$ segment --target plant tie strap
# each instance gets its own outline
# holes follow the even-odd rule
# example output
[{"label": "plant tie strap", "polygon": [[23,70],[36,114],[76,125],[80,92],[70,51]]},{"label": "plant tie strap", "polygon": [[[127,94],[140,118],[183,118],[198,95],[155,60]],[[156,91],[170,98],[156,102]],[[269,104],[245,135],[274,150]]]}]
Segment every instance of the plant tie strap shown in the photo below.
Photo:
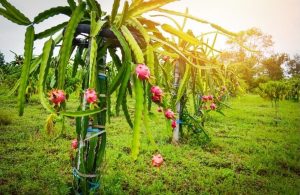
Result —
[{"label": "plant tie strap", "polygon": [[106,94],[99,94],[99,97],[106,97]]},{"label": "plant tie strap", "polygon": [[179,124],[183,124],[183,121],[179,119],[175,121],[177,122],[175,123]]},{"label": "plant tie strap", "polygon": [[[80,173],[74,166],[72,172],[75,178],[76,177],[77,179],[81,179],[82,177],[85,178],[94,178],[98,176],[97,174],[86,174]],[[92,182],[88,180],[87,181],[89,184],[89,189],[94,190],[96,190],[100,188],[100,182]]]},{"label": "plant tie strap", "polygon": [[98,78],[102,80],[106,80],[106,76],[107,77],[105,73],[99,73],[98,76]]},{"label": "plant tie strap", "polygon": [[90,136],[86,138],[85,139],[84,141],[90,140],[90,139],[100,135],[106,132],[104,129],[96,128],[88,127],[87,132],[91,133],[95,133]]},{"label": "plant tie strap", "polygon": [[98,174],[85,174],[80,172],[74,167],[73,166],[73,171],[72,172],[75,177],[79,179],[84,178],[94,178],[98,177]]},{"label": "plant tie strap", "polygon": [[88,181],[89,185],[89,188],[92,190],[96,190],[100,188],[100,182],[94,182]]}]

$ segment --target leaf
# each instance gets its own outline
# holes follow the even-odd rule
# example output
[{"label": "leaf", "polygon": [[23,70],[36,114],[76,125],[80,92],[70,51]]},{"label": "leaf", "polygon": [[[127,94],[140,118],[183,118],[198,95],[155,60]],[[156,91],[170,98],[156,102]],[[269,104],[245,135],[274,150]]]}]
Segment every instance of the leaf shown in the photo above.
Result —
[{"label": "leaf", "polygon": [[[187,17],[184,17],[184,19],[181,27],[180,28],[181,31],[183,31],[187,21]],[[186,8],[185,13],[185,15],[187,15],[189,11],[188,12],[188,8]]]},{"label": "leaf", "polygon": [[146,62],[148,63],[146,63],[150,70],[150,72],[152,72],[153,74],[154,70],[154,54],[153,47],[149,44],[146,49]]},{"label": "leaf", "polygon": [[13,15],[9,12],[2,8],[0,8],[0,15],[1,15],[12,22],[13,22],[20,25],[28,25],[28,24],[27,22],[23,22],[15,18],[14,15]]},{"label": "leaf", "polygon": [[132,0],[132,2],[130,6],[131,9],[139,5],[142,1],[143,0]]},{"label": "leaf", "polygon": [[157,146],[153,138],[153,136],[150,128],[149,119],[149,114],[147,106],[148,106],[147,101],[148,100],[147,96],[147,92],[151,91],[149,90],[150,86],[147,82],[147,84],[144,83],[144,101],[143,105],[144,103],[143,116],[144,116],[143,121],[147,136],[148,136],[149,141],[153,146],[157,148]]},{"label": "leaf", "polygon": [[74,0],[67,0],[68,3],[72,11],[76,9],[76,4]]},{"label": "leaf", "polygon": [[178,30],[171,26],[167,24],[164,24],[161,26],[163,30],[178,37],[178,38],[182,38],[181,39],[186,41],[194,45],[199,45],[200,43],[200,41],[199,40],[180,30]]},{"label": "leaf", "polygon": [[22,69],[20,85],[18,93],[18,101],[19,111],[19,115],[22,116],[24,111],[25,95],[26,90],[28,81],[30,68],[32,56],[34,39],[34,28],[33,26],[29,26],[26,30],[25,37],[24,56],[24,60]]},{"label": "leaf", "polygon": [[132,50],[135,57],[137,63],[144,63],[144,59],[142,50],[136,41],[131,33],[126,26],[123,25],[121,28],[121,30],[123,34],[131,49]]},{"label": "leaf", "polygon": [[[184,60],[189,64],[195,67],[197,67],[200,65],[196,65],[189,60],[183,53],[174,46],[171,44],[158,38],[154,36],[151,36],[151,40],[152,39],[161,43],[165,46],[171,49],[175,52]],[[203,61],[208,62],[209,62],[208,60],[204,59],[203,60]]]},{"label": "leaf", "polygon": [[187,64],[186,63],[186,68],[184,74],[184,75],[180,83],[180,85],[178,89],[178,91],[176,95],[177,97],[175,103],[176,105],[179,102],[187,88],[188,82],[190,78],[191,72],[191,66]]},{"label": "leaf", "polygon": [[100,18],[102,14],[102,11],[99,3],[95,0],[89,0],[87,1],[91,7],[91,10],[96,12],[97,19],[98,18]]},{"label": "leaf", "polygon": [[62,23],[50,28],[51,29],[48,29],[37,34],[35,34],[35,40],[40,39],[42,39],[55,34],[57,32],[62,29],[66,26],[67,26],[68,22],[64,22]]},{"label": "leaf", "polygon": [[74,78],[76,76],[78,68],[78,66],[80,63],[82,59],[81,58],[83,50],[83,48],[81,47],[77,47],[77,50],[75,55],[73,64],[72,77]]},{"label": "leaf", "polygon": [[120,69],[117,74],[113,79],[110,86],[110,94],[111,94],[119,87],[122,82],[122,80],[126,72],[126,68],[124,64]]},{"label": "leaf", "polygon": [[76,8],[71,17],[64,34],[62,46],[59,53],[60,57],[58,68],[58,86],[59,90],[64,88],[66,67],[68,63],[71,53],[71,51],[72,43],[75,31],[84,14],[84,10],[86,5],[83,1]]},{"label": "leaf", "polygon": [[220,115],[227,116],[220,110],[216,110],[216,112],[222,114]]},{"label": "leaf", "polygon": [[126,40],[123,36],[117,29],[115,26],[111,26],[111,29],[113,33],[114,33],[121,45],[125,55],[125,59],[129,62],[133,61],[132,60],[131,53],[130,49]]},{"label": "leaf", "polygon": [[139,153],[141,132],[141,127],[143,108],[143,92],[142,81],[135,77],[134,76],[135,92],[136,96],[135,109],[135,113],[134,124],[133,133],[132,146],[131,153],[133,160],[136,160]]},{"label": "leaf", "polygon": [[99,32],[103,26],[106,22],[99,19],[96,23],[96,19],[95,14],[96,14],[93,10],[91,13],[92,16],[90,17],[94,19],[90,20],[92,21],[91,25],[91,29],[90,36],[94,37],[98,35]]},{"label": "leaf", "polygon": [[52,8],[51,8],[40,13],[35,17],[33,22],[36,24],[37,24],[49,18],[59,14],[63,14],[69,16],[72,14],[72,11],[69,6],[60,6]]},{"label": "leaf", "polygon": [[227,35],[233,36],[237,36],[237,34],[233,32],[226,30],[226,29],[215,24],[199,18],[193,16],[185,13],[175,12],[177,11],[168,10],[160,8],[158,8],[155,10],[166,13],[173,15],[180,16],[194,20],[198,22],[211,25],[212,27],[226,34]]},{"label": "leaf", "polygon": [[156,48],[155,52],[165,56],[168,56],[172,58],[177,59],[179,58],[179,55],[175,53],[172,53],[162,49],[163,50],[157,49]]},{"label": "leaf", "polygon": [[133,125],[130,115],[128,111],[127,100],[127,94],[125,93],[122,103],[122,109],[127,122],[129,125],[131,129],[133,129]]},{"label": "leaf", "polygon": [[129,9],[128,16],[132,17],[137,16],[142,14],[153,10],[163,6],[172,2],[176,1],[178,0],[151,0],[149,1],[144,1],[137,6],[133,7],[134,8]]},{"label": "leaf", "polygon": [[39,78],[38,85],[38,90],[39,96],[41,103],[45,109],[52,113],[56,113],[52,106],[47,102],[49,102],[47,98],[45,98],[44,90],[45,88],[45,82],[46,78],[48,75],[48,71],[50,66],[51,58],[53,53],[54,47],[54,41],[51,39],[49,39],[44,45],[43,50],[41,63],[40,68]]},{"label": "leaf", "polygon": [[120,0],[114,0],[112,11],[111,10],[110,24],[113,24],[118,11],[118,9],[120,4]]},{"label": "leaf", "polygon": [[96,114],[102,112],[106,110],[106,108],[95,108],[97,109],[89,110],[82,111],[68,112],[65,111],[61,112],[60,111],[60,115],[70,117],[82,117]]},{"label": "leaf", "polygon": [[129,27],[130,26],[134,28],[140,32],[144,39],[147,45],[149,43],[150,39],[149,34],[148,36],[148,32],[143,26],[137,19],[131,17],[130,19],[126,21],[126,25],[127,23]]},{"label": "leaf", "polygon": [[123,63],[123,65],[126,71],[124,71],[125,74],[122,80],[118,95],[116,107],[117,115],[119,111],[119,106],[120,106],[122,102],[122,98],[123,98],[127,88],[128,80],[130,79],[131,67],[131,60],[132,62],[131,52],[128,44],[125,39],[122,35],[116,28],[117,27],[112,26],[111,29],[113,33],[114,33],[121,45],[125,56],[125,60]]},{"label": "leaf", "polygon": [[123,73],[125,73],[122,80],[121,85],[119,89],[119,92],[117,96],[116,110],[116,114],[119,115],[119,110],[120,110],[119,108],[122,103],[124,96],[125,96],[128,83],[129,79],[130,79],[131,71],[131,62],[129,62],[125,61],[123,65],[125,68],[125,72]]},{"label": "leaf", "polygon": [[159,14],[154,14],[156,15],[151,15],[151,17],[164,17],[170,20],[175,24],[178,29],[181,29],[181,27],[177,21],[175,21],[177,20],[171,17],[171,16]]},{"label": "leaf", "polygon": [[91,13],[91,31],[90,36],[91,34],[90,47],[90,54],[89,63],[90,61],[89,68],[89,87],[92,88],[96,88],[97,76],[97,65],[96,61],[97,57],[97,53],[98,45],[97,45],[95,36],[97,35],[104,23],[105,22],[100,21],[100,23],[96,22],[96,14],[93,10]]},{"label": "leaf", "polygon": [[128,1],[125,1],[123,8],[122,14],[121,15],[117,23],[117,27],[118,27],[122,26],[127,18],[128,11],[129,7]]},{"label": "leaf", "polygon": [[7,12],[19,21],[25,24],[26,25],[32,24],[31,23],[31,21],[22,13],[7,1],[5,0],[0,0],[0,4],[2,4],[5,9],[6,7]]}]

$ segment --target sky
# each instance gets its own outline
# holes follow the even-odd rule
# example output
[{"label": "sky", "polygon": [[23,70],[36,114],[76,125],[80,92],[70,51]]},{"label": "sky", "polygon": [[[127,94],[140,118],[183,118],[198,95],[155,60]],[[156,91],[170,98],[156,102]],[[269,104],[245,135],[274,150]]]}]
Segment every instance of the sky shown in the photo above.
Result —
[{"label": "sky", "polygon": [[[180,0],[164,7],[165,8],[183,12],[187,6],[190,14],[217,24],[231,31],[236,32],[254,27],[260,28],[264,33],[272,35],[273,39],[275,52],[284,52],[293,55],[300,52],[300,0],[204,0]],[[19,26],[10,22],[0,15],[0,50],[5,56],[5,61],[11,61],[15,55],[9,51],[11,50],[19,54],[23,54],[25,26]],[[55,6],[66,5],[67,0],[53,0],[49,1],[35,0],[28,0],[24,1],[16,0],[9,0],[9,2],[16,6],[20,10],[28,17],[32,19],[40,12]],[[45,29],[67,20],[67,17],[60,15],[52,18],[36,26],[35,31],[39,32]],[[207,26],[203,25],[198,25],[194,22],[188,22],[186,26],[196,32],[207,32]],[[110,12],[112,6],[113,0],[98,0],[102,7],[102,10]],[[39,53],[43,45],[43,40],[35,43],[34,53]],[[165,21],[161,19],[159,21]]]}]

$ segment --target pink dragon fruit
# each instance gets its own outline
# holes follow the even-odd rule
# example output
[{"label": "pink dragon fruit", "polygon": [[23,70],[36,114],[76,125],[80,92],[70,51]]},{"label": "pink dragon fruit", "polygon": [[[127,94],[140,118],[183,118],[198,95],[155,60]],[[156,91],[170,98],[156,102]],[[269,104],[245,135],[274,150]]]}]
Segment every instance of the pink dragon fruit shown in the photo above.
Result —
[{"label": "pink dragon fruit", "polygon": [[49,99],[50,101],[56,105],[57,105],[65,101],[66,98],[65,93],[63,90],[54,89],[52,90],[48,93]]},{"label": "pink dragon fruit", "polygon": [[155,102],[161,102],[163,94],[163,91],[159,88],[161,87],[155,86],[154,85],[151,89],[152,97],[152,101]]},{"label": "pink dragon fruit", "polygon": [[165,112],[165,117],[168,119],[173,119],[175,117],[174,113],[171,109],[167,109]]},{"label": "pink dragon fruit", "polygon": [[176,128],[177,124],[176,126],[176,120],[172,120],[172,121],[171,125],[173,129]]},{"label": "pink dragon fruit", "polygon": [[161,154],[156,154],[158,155],[154,155],[152,159],[152,165],[155,167],[160,167],[162,164],[164,160],[163,159]]},{"label": "pink dragon fruit", "polygon": [[207,96],[208,100],[211,100],[209,101],[213,100],[213,96],[212,95],[209,95]]},{"label": "pink dragon fruit", "polygon": [[148,67],[144,64],[138,64],[136,68],[136,73],[138,78],[142,80],[146,80],[150,78],[150,71]]},{"label": "pink dragon fruit", "polygon": [[151,92],[153,96],[162,96],[163,95],[163,91],[161,90],[159,86],[152,86],[151,88]]},{"label": "pink dragon fruit", "polygon": [[84,95],[87,102],[90,103],[95,103],[97,100],[97,94],[95,90],[93,89],[88,89],[86,90]]},{"label": "pink dragon fruit", "polygon": [[77,139],[74,139],[73,141],[72,139],[71,146],[74,150],[78,148],[78,143]]},{"label": "pink dragon fruit", "polygon": [[208,101],[208,96],[204,95],[204,97],[203,95],[201,99],[203,99],[201,100],[205,102]]},{"label": "pink dragon fruit", "polygon": [[169,60],[171,58],[168,56],[163,56],[163,59],[165,62]]},{"label": "pink dragon fruit", "polygon": [[161,102],[162,98],[162,96],[153,96],[151,97],[152,101],[157,103]]},{"label": "pink dragon fruit", "polygon": [[210,106],[211,110],[215,110],[217,108],[216,104],[212,103]]}]

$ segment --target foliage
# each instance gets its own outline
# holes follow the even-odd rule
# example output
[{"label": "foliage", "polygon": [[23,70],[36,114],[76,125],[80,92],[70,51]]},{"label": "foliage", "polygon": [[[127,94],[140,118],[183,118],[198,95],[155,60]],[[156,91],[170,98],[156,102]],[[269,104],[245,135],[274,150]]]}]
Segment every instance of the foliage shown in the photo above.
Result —
[{"label": "foliage", "polygon": [[268,58],[263,60],[262,62],[262,66],[264,69],[267,75],[269,76],[271,80],[278,80],[282,79],[284,75],[283,74],[283,70],[282,66],[288,59],[287,54],[275,54],[277,55],[273,55]]},{"label": "foliage", "polygon": [[265,60],[265,56],[271,55],[271,48],[273,44],[272,38],[270,35],[264,34],[260,29],[252,28],[245,31],[241,31],[235,39],[230,39],[226,42],[229,46],[229,49],[221,53],[220,56],[221,62],[229,67],[234,70],[234,74],[239,76],[238,77],[244,80],[246,84],[249,91],[253,91],[253,89],[257,88],[259,83],[257,83],[259,77],[264,77],[266,73],[265,72],[265,68],[263,68],[261,62]]},{"label": "foliage", "polygon": [[[64,132],[66,116],[75,119],[78,147],[72,159],[75,192],[87,194],[96,192],[100,186],[99,182],[102,175],[102,167],[106,142],[106,133],[105,129],[106,121],[110,116],[112,95],[116,96],[116,114],[119,115],[121,105],[129,124],[133,129],[131,155],[133,160],[137,160],[140,148],[142,125],[144,125],[151,143],[155,144],[148,126],[149,112],[151,105],[151,94],[149,90],[152,85],[164,85],[166,93],[162,106],[166,109],[170,107],[174,109],[178,104],[182,104],[177,116],[180,120],[184,107],[183,98],[189,91],[195,96],[209,92],[215,95],[216,88],[230,83],[234,79],[234,73],[225,78],[219,67],[223,66],[218,62],[217,54],[221,52],[214,48],[218,34],[224,35],[233,39],[238,35],[217,25],[190,15],[187,10],[184,14],[159,8],[176,0],[157,0],[124,2],[123,11],[119,12],[120,0],[114,0],[112,11],[110,15],[102,11],[100,6],[95,0],[79,1],[68,1],[69,6],[51,8],[40,13],[31,21],[15,7],[5,0],[0,0],[2,7],[0,14],[15,23],[27,26],[25,37],[24,57],[20,79],[14,87],[18,89],[19,116],[23,116],[26,99],[28,102],[28,94],[38,91],[41,104],[51,114],[46,126],[52,128],[53,120],[60,121]],[[141,15],[151,11],[157,11],[169,19],[168,14],[184,17],[184,21],[181,26],[175,21],[176,28],[168,24],[159,24]],[[187,19],[212,26],[214,38],[210,41],[206,34],[196,35],[190,30],[184,30]],[[54,26],[40,32],[35,32],[36,25],[58,14],[64,14],[70,17],[68,21]],[[137,64],[143,64],[147,62],[152,76],[143,81],[133,73]],[[42,38],[47,38],[42,53],[34,59],[32,54],[34,42]],[[127,94],[134,94],[135,102],[134,118],[132,121],[128,109],[126,98]],[[68,99],[72,91],[78,91],[77,109],[70,110]],[[86,90],[92,90],[97,96],[97,101],[92,103],[88,102],[85,96]],[[172,55],[172,60],[166,65],[159,64],[160,56],[166,54]],[[52,101],[57,95],[55,91],[59,91],[61,97],[59,102]],[[106,58],[110,54],[114,62],[106,65]],[[163,31],[176,38],[170,39],[165,37]],[[60,46],[58,56],[53,51],[56,46]],[[74,62],[70,63],[72,54],[76,51]],[[46,94],[50,94],[50,101],[46,98]],[[53,35],[60,31],[55,39]],[[117,53],[117,49],[121,50],[121,55]],[[114,74],[110,74],[110,70],[114,70]]]},{"label": "foliage", "polygon": [[288,70],[288,74],[292,76],[292,77],[299,76],[300,74],[300,55],[298,54],[296,54],[293,58],[288,60],[287,63]]},{"label": "foliage", "polygon": [[5,63],[4,55],[0,50],[0,67],[4,65]]},{"label": "foliage", "polygon": [[300,99],[300,77],[292,77],[294,78],[290,78],[286,83],[288,87],[288,93],[286,97],[286,99],[287,99],[295,101],[299,101]]},{"label": "foliage", "polygon": [[269,82],[261,84],[260,83],[259,89],[259,93],[261,96],[262,97],[270,100],[271,101],[277,102],[284,99],[286,97],[288,90],[288,88],[285,82],[283,81],[269,81]]}]

